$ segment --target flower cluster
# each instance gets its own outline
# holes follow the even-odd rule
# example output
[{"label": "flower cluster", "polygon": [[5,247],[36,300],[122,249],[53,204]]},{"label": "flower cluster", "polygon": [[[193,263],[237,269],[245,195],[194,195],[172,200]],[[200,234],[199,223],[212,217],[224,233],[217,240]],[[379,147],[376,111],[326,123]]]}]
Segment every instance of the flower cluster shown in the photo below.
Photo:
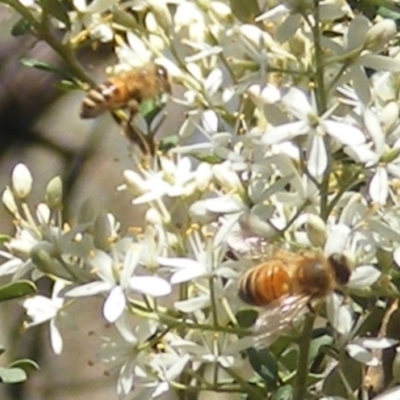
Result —
[{"label": "flower cluster", "polygon": [[[33,180],[25,165],[14,168],[11,186],[4,191],[3,203],[13,216],[17,233],[5,243],[0,275],[34,280],[47,276],[54,280],[53,297],[34,296],[22,303],[34,325],[49,321],[52,347],[56,353],[62,352],[62,333],[57,327],[57,319],[68,315],[68,305],[90,296],[103,296],[101,315],[118,332],[118,339],[106,337],[98,358],[118,367],[118,394],[121,399],[159,398],[176,393],[201,394],[225,392],[233,400],[244,394],[255,399],[357,398],[382,392],[398,383],[398,357],[395,350],[399,338],[390,326],[398,312],[400,249],[399,179],[400,175],[399,63],[395,22],[378,17],[372,22],[340,1],[315,2],[292,0],[275,5],[260,1],[141,0],[130,2],[95,0],[88,5],[75,0],[68,11],[45,10],[45,3],[21,1],[15,9],[33,18],[48,13],[48,23],[62,30],[67,51],[94,41],[112,43],[118,62],[113,71],[154,61],[164,65],[175,84],[183,87],[181,97],[173,100],[189,109],[182,124],[175,127],[173,146],[154,145],[150,163],[140,161],[122,174],[118,189],[126,191],[132,196],[132,211],[139,203],[145,210],[144,226],[123,233],[112,214],[100,214],[95,220],[71,226],[62,221],[62,187],[57,177],[48,184],[45,200],[32,215],[27,203]],[[297,252],[308,250],[324,255],[344,254],[353,266],[348,284],[338,293],[329,293],[325,302],[309,302],[310,298],[290,297],[283,310],[274,303],[267,311],[270,332],[263,343],[253,337],[254,307],[244,304],[237,294],[238,281],[247,269],[268,257],[272,247]],[[388,387],[370,384],[371,368],[393,371],[385,377]],[[384,349],[392,350],[394,361],[384,361],[379,353]],[[399,387],[375,398],[397,399]],[[84,81],[86,75],[72,65],[76,78]],[[292,329],[281,322],[292,317]]]}]

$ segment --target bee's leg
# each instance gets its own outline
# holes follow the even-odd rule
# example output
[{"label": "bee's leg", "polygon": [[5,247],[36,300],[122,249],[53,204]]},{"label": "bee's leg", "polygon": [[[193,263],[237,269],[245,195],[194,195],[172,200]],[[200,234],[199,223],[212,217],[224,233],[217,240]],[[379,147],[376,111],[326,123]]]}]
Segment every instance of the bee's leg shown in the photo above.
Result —
[{"label": "bee's leg", "polygon": [[138,114],[139,110],[139,104],[134,98],[128,103],[129,117],[124,128],[124,132],[128,139],[132,142],[138,145],[140,149],[145,156],[153,155],[154,151],[148,139],[141,129],[138,128],[133,122],[134,117]]},{"label": "bee's leg", "polygon": [[315,314],[316,314],[316,310],[313,305],[312,305],[310,301],[308,302],[307,303],[307,307],[310,313]]},{"label": "bee's leg", "polygon": [[158,120],[156,124],[152,129],[149,123],[148,125],[148,129],[150,134],[154,137],[154,136],[157,132],[161,125],[162,125],[166,118],[167,114],[165,111],[161,117],[160,116],[159,122]]}]

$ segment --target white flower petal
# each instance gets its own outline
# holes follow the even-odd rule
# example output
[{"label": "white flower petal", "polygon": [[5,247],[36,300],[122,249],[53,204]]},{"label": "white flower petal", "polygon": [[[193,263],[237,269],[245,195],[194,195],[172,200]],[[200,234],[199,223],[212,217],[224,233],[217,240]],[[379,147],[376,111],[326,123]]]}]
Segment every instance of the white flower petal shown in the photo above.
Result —
[{"label": "white flower petal", "polygon": [[303,121],[298,121],[296,122],[288,123],[269,129],[263,134],[262,138],[262,142],[267,145],[271,145],[283,142],[284,141],[290,140],[297,136],[302,135],[308,132],[310,128],[307,122]]},{"label": "white flower petal", "polygon": [[106,253],[100,250],[96,250],[91,260],[90,261],[90,265],[95,269],[95,273],[103,280],[107,282],[114,283],[115,281],[114,273],[113,268],[113,261],[111,257]]},{"label": "white flower petal", "polygon": [[54,319],[50,321],[50,340],[52,348],[55,354],[61,354],[63,346],[63,341],[60,333],[55,323]]},{"label": "white flower petal", "polygon": [[368,130],[368,132],[374,143],[376,153],[381,154],[384,149],[385,141],[385,136],[382,129],[378,116],[369,109],[364,110],[364,119],[365,125]]},{"label": "white flower petal", "polygon": [[134,205],[146,203],[153,201],[163,196],[167,193],[170,188],[170,185],[165,182],[161,180],[157,180],[152,183],[152,190],[134,199],[132,202]]},{"label": "white flower petal", "polygon": [[190,359],[190,355],[189,354],[185,354],[179,358],[178,361],[173,364],[166,372],[166,379],[169,380],[173,380],[177,378],[182,372],[186,365]]},{"label": "white flower petal", "polygon": [[362,62],[363,66],[382,71],[400,72],[400,63],[398,59],[390,58],[390,57],[373,54],[367,54],[363,55],[359,58],[359,62]]},{"label": "white flower petal", "polygon": [[110,292],[107,298],[104,303],[103,310],[103,315],[106,320],[111,323],[115,322],[122,314],[125,308],[126,304],[126,299],[122,286],[115,286]]},{"label": "white flower petal", "polygon": [[138,195],[146,192],[147,191],[147,187],[146,183],[142,177],[142,176],[137,173],[137,172],[130,170],[125,170],[123,174],[123,178],[128,188],[129,189],[136,195]]},{"label": "white flower petal", "polygon": [[377,162],[379,159],[379,155],[378,157],[377,153],[370,149],[370,148],[369,144],[363,144],[355,146],[345,148],[344,151],[347,154],[356,161],[360,163],[369,163],[373,164]]},{"label": "white flower petal", "polygon": [[394,339],[384,337],[384,338],[365,337],[361,338],[361,337],[356,339],[352,342],[355,344],[358,344],[366,348],[371,349],[385,349],[393,346],[397,344],[399,341]]},{"label": "white flower petal", "polygon": [[345,248],[346,244],[351,232],[351,230],[349,226],[343,223],[339,223],[328,228],[328,236],[326,244],[324,250],[325,254],[330,255],[334,253],[342,253]]},{"label": "white flower petal", "polygon": [[137,362],[136,358],[135,360],[129,360],[125,363],[123,365],[120,370],[118,377],[117,388],[118,394],[126,396],[132,391],[134,374],[133,372],[134,368],[137,363]]},{"label": "white flower petal", "polygon": [[[156,387],[153,393],[152,394],[151,398],[156,398],[158,397],[169,390],[169,383],[167,382],[160,382]],[[144,398],[146,397],[142,397],[140,398]],[[151,397],[147,397],[145,398],[149,398]]]},{"label": "white flower petal", "polygon": [[168,266],[176,268],[183,269],[190,268],[188,269],[197,268],[202,268],[202,264],[195,260],[188,258],[178,258],[170,257],[172,258],[162,257],[158,257],[157,260],[161,265]]},{"label": "white flower petal", "polygon": [[372,285],[380,278],[381,274],[379,270],[372,266],[367,265],[365,266],[358,266],[352,273],[348,285],[349,288],[364,288]]},{"label": "white flower petal", "polygon": [[369,194],[372,200],[377,204],[384,205],[386,202],[389,192],[388,176],[385,168],[379,165],[376,169],[374,176],[373,176],[369,185]]},{"label": "white flower petal", "polygon": [[393,252],[393,258],[398,268],[399,266],[400,268],[400,246],[398,246],[398,248],[397,246]]},{"label": "white flower petal", "polygon": [[352,146],[359,145],[365,142],[365,136],[360,129],[348,124],[343,123],[330,120],[325,120],[320,123],[329,134],[341,143],[345,145]]},{"label": "white flower petal", "polygon": [[[205,82],[205,90],[207,94],[211,96],[215,94],[222,84],[223,79],[223,75],[222,71],[218,68],[214,68],[207,78]],[[218,51],[222,50],[218,47],[214,47],[214,52],[216,48]]]},{"label": "white flower petal", "polygon": [[379,360],[375,357],[374,357],[372,353],[361,346],[356,344],[350,344],[346,346],[346,350],[350,357],[354,358],[357,361],[364,364],[371,366],[375,366],[379,365]]},{"label": "white flower petal", "polygon": [[24,263],[21,259],[17,258],[13,258],[13,259],[7,261],[0,266],[0,276],[2,276],[15,273],[18,270],[23,267]]},{"label": "white flower petal", "polygon": [[304,120],[310,115],[314,115],[314,111],[309,101],[309,99],[303,91],[292,86],[287,93],[283,96],[282,101],[292,114],[299,119]]},{"label": "white flower petal", "polygon": [[65,294],[66,297],[84,297],[89,296],[96,295],[103,292],[108,292],[114,285],[107,282],[98,281],[94,282],[90,282],[90,283],[79,286],[67,291]]},{"label": "white flower petal", "polygon": [[205,207],[209,212],[218,213],[229,214],[247,210],[246,209],[246,206],[240,201],[235,197],[231,195],[227,195],[225,196],[217,197],[204,200]]},{"label": "white flower petal", "polygon": [[209,306],[210,304],[210,296],[208,295],[202,295],[204,296],[200,296],[193,298],[187,299],[189,300],[178,301],[174,303],[174,307],[178,310],[187,313],[189,313],[197,311]]},{"label": "white flower petal", "polygon": [[327,313],[328,319],[336,331],[343,335],[347,335],[351,330],[353,324],[351,311],[348,305],[344,303],[343,297],[335,293],[334,293],[327,297]]},{"label": "white flower petal", "polygon": [[218,128],[218,117],[214,110],[207,110],[205,111],[204,111],[201,118],[204,129],[209,133],[213,133],[217,132]]},{"label": "white flower petal", "polygon": [[307,162],[307,167],[312,176],[318,179],[325,171],[327,167],[328,162],[326,150],[324,142],[323,137],[318,135],[314,135],[312,139],[311,147]]},{"label": "white flower petal", "polygon": [[188,268],[180,270],[173,274],[171,278],[171,284],[177,284],[190,281],[197,278],[207,275],[207,271],[205,267],[201,265],[200,267],[196,268]]},{"label": "white flower petal", "polygon": [[155,297],[164,296],[170,294],[172,290],[171,285],[165,280],[159,277],[153,276],[136,276],[131,278],[129,282],[130,284],[130,288],[135,291],[151,296]]},{"label": "white flower petal", "polygon": [[256,22],[266,20],[270,20],[275,19],[284,15],[288,13],[290,10],[287,6],[283,4],[279,4],[279,5],[258,16],[255,20]]},{"label": "white flower petal", "polygon": [[395,387],[390,389],[379,395],[373,398],[372,400],[398,400],[400,397],[400,386],[395,386]]},{"label": "white flower petal", "polygon": [[133,275],[141,257],[142,251],[142,246],[137,245],[130,246],[125,255],[123,266],[123,271],[122,269],[120,280],[125,288],[125,282],[127,282]]},{"label": "white flower petal", "polygon": [[347,44],[347,51],[360,48],[363,44],[365,40],[365,36],[369,28],[369,20],[362,15],[357,15],[351,22],[346,36]]},{"label": "white flower petal", "polygon": [[27,315],[31,318],[32,322],[27,325],[30,326],[37,325],[53,318],[58,314],[59,308],[53,304],[52,300],[44,296],[38,295],[27,299],[23,302],[23,306],[26,310]]}]

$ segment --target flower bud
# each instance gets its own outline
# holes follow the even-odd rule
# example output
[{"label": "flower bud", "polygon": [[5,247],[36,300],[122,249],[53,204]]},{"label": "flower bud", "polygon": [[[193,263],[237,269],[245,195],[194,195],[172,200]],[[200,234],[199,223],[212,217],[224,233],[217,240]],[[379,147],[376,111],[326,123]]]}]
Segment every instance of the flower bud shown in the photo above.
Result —
[{"label": "flower bud", "polygon": [[369,50],[373,52],[381,51],[383,47],[387,45],[390,40],[394,38],[397,32],[396,27],[394,20],[390,19],[384,19],[371,27],[365,36],[363,48]]},{"label": "flower bud", "polygon": [[123,174],[124,181],[126,184],[128,189],[135,195],[140,195],[146,192],[147,190],[145,182],[139,174],[131,170],[126,170]]},{"label": "flower bud", "polygon": [[203,162],[198,166],[195,176],[196,185],[197,189],[201,191],[205,191],[210,183],[213,175],[213,172],[210,164]]},{"label": "flower bud", "polygon": [[190,216],[192,217],[194,221],[199,223],[202,224],[208,224],[217,219],[217,214],[210,211],[207,207],[207,203],[203,200],[199,200],[191,205],[189,211]]},{"label": "flower bud", "polygon": [[309,240],[312,245],[316,247],[323,248],[325,245],[327,238],[326,226],[323,220],[319,216],[310,214],[308,217],[306,224],[306,232]]},{"label": "flower bud", "polygon": [[7,187],[3,192],[2,201],[4,205],[11,214],[16,217],[19,215],[18,208],[17,204],[16,204],[14,196],[11,190]]},{"label": "flower bud", "polygon": [[228,162],[223,163],[214,165],[213,168],[213,173],[216,180],[226,192],[234,192],[243,193],[244,189],[240,180],[237,173],[232,169],[232,165]]},{"label": "flower bud", "polygon": [[162,2],[158,0],[147,0],[147,2],[150,6],[156,20],[158,24],[164,31],[168,31],[172,24],[172,20],[171,15],[167,6],[166,3]]},{"label": "flower bud", "polygon": [[12,183],[12,188],[14,193],[17,198],[23,199],[27,197],[31,191],[33,179],[31,174],[27,167],[23,164],[18,164],[13,170],[11,179]]},{"label": "flower bud", "polygon": [[46,191],[45,197],[47,205],[51,208],[60,210],[62,207],[62,203],[63,189],[62,182],[60,177],[56,177],[51,180],[47,186]]},{"label": "flower bud", "polygon": [[93,234],[94,242],[95,247],[104,251],[109,251],[111,247],[112,237],[112,229],[109,218],[105,212],[101,212],[97,217],[94,223],[94,230]]},{"label": "flower bud", "polygon": [[162,217],[159,212],[155,209],[153,208],[149,208],[151,209],[148,209],[145,215],[145,221],[154,226],[158,226],[163,225],[163,221]]},{"label": "flower bud", "polygon": [[46,225],[49,224],[51,213],[50,209],[48,205],[44,203],[41,203],[37,206],[36,211],[36,215],[38,220],[40,224]]}]

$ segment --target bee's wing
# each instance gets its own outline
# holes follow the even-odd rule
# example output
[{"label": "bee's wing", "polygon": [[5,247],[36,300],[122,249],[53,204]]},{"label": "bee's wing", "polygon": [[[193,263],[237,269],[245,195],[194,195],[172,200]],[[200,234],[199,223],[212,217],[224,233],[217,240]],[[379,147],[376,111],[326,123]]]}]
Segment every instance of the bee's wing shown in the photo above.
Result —
[{"label": "bee's wing", "polygon": [[289,296],[275,301],[262,310],[258,318],[254,327],[254,343],[255,347],[260,348],[267,347],[272,344],[275,340],[291,327],[294,327],[303,317],[307,310],[306,306],[310,299],[309,296],[302,296]]}]

